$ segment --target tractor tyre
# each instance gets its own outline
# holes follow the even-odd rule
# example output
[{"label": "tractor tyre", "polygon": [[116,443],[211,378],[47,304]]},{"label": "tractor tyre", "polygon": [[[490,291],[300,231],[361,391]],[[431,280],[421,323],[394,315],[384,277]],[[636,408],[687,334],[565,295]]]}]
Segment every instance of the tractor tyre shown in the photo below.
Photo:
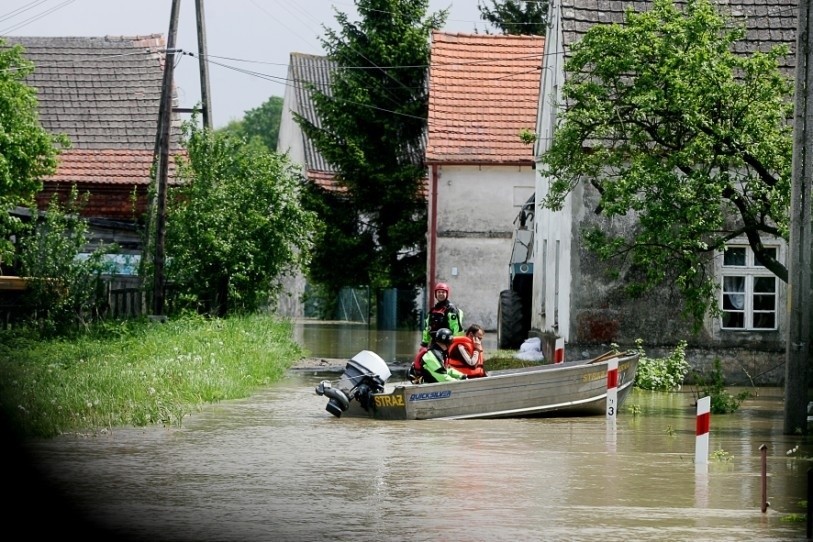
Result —
[{"label": "tractor tyre", "polygon": [[505,290],[500,292],[497,320],[497,340],[499,349],[518,349],[525,339],[523,327],[523,305],[521,297],[518,293],[512,290]]}]

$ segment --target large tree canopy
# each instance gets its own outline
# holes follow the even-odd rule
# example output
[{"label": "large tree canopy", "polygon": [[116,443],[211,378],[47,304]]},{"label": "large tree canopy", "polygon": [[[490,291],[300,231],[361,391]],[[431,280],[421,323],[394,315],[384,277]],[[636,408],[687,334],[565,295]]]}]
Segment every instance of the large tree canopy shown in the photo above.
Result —
[{"label": "large tree canopy", "polygon": [[478,8],[481,18],[500,30],[505,35],[535,35],[544,36],[546,32],[549,1],[545,0],[490,0],[491,7],[489,7],[485,0],[478,0]]},{"label": "large tree canopy", "polygon": [[17,206],[34,207],[34,195],[41,189],[41,178],[55,172],[59,149],[68,145],[67,139],[63,136],[48,134],[41,126],[38,115],[38,102],[35,90],[24,83],[24,79],[33,71],[34,65],[23,57],[23,48],[18,45],[10,46],[0,38],[0,262],[13,260],[13,247],[9,237],[19,231],[20,224],[8,212]]},{"label": "large tree canopy", "polygon": [[764,250],[763,242],[772,236],[787,238],[792,156],[792,80],[779,71],[779,58],[788,54],[787,46],[748,55],[733,52],[746,33],[743,27],[717,13],[707,0],[689,0],[682,12],[669,0],[656,0],[650,12],[628,12],[625,25],[596,25],[575,46],[565,68],[568,77],[562,89],[565,107],[551,147],[543,157],[543,173],[553,181],[544,206],[558,210],[569,192],[580,182],[590,182],[601,193],[597,211],[609,217],[635,213],[639,225],[629,237],[611,237],[598,230],[587,233],[584,241],[605,258],[622,257],[644,269],[643,288],[674,280],[687,301],[687,310],[697,324],[707,311],[714,312],[716,284],[705,266],[711,254],[735,237],[745,236],[760,261],[785,282],[788,269]]},{"label": "large tree canopy", "polygon": [[[327,29],[322,45],[337,67],[329,95],[312,88],[312,96],[322,125],[318,128],[302,116],[295,119],[328,162],[334,166],[346,205],[345,209],[356,223],[355,228],[333,207],[332,218],[342,217],[337,226],[324,242],[359,248],[368,245],[358,239],[374,239],[374,252],[348,269],[353,276],[343,273],[341,279],[353,282],[331,286],[414,287],[423,283],[425,274],[426,199],[423,188],[426,170],[423,158],[423,140],[428,112],[427,81],[431,31],[442,26],[446,11],[426,17],[428,0],[356,0],[356,7],[361,21],[351,23],[346,14],[337,12],[338,31]],[[323,243],[317,252],[328,253],[333,249]],[[326,223],[332,216],[322,215]]]}]

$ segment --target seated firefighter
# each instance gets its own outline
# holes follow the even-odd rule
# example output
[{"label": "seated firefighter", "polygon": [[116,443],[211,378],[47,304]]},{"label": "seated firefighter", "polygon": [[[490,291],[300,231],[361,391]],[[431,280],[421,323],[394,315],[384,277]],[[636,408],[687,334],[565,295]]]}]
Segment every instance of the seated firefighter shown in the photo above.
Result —
[{"label": "seated firefighter", "polygon": [[487,376],[484,366],[485,359],[482,343],[484,332],[483,328],[477,324],[472,324],[467,329],[463,337],[454,337],[448,352],[447,361],[447,366],[455,369],[464,374],[469,378],[475,378]]},{"label": "seated firefighter", "polygon": [[446,360],[448,351],[453,339],[453,333],[447,328],[440,328],[433,336],[431,344],[426,348],[421,348],[408,372],[408,376],[413,383],[424,383],[450,381],[467,379],[466,375],[455,369],[447,367]]}]

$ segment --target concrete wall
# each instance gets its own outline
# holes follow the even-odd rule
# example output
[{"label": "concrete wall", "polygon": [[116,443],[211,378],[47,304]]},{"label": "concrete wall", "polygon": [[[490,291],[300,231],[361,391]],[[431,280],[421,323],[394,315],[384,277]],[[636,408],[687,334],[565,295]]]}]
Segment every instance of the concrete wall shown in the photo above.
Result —
[{"label": "concrete wall", "polygon": [[[488,330],[496,330],[499,292],[509,287],[509,267],[514,220],[521,207],[533,192],[534,170],[529,166],[434,166],[437,170],[437,243],[435,277],[428,276],[430,287],[437,282],[447,282],[451,288],[451,300],[463,311],[466,325],[478,323]],[[434,302],[430,292],[429,301]]]}]

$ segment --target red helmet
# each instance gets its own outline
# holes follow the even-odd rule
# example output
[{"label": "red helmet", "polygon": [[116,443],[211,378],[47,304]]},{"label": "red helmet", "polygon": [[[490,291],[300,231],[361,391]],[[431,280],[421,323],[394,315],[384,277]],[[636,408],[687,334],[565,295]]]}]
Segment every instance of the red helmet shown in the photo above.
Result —
[{"label": "red helmet", "polygon": [[436,284],[434,291],[435,293],[440,290],[445,291],[446,293],[447,298],[450,297],[450,287],[445,283],[441,282]]}]

